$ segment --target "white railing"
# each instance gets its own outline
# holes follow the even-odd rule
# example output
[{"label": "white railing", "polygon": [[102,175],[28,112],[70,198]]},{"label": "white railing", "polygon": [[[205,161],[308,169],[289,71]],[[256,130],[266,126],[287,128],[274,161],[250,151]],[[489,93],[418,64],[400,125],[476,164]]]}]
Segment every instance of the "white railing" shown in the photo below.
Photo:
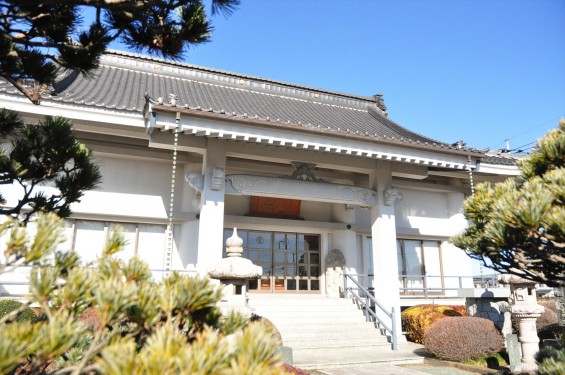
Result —
[{"label": "white railing", "polygon": [[406,294],[411,293],[410,296],[423,296],[425,300],[431,295],[437,296],[443,294],[448,291],[456,291],[465,288],[490,288],[488,289],[507,287],[498,283],[497,274],[492,275],[470,276],[425,275],[399,275],[399,281],[401,285],[399,288],[400,292]]}]

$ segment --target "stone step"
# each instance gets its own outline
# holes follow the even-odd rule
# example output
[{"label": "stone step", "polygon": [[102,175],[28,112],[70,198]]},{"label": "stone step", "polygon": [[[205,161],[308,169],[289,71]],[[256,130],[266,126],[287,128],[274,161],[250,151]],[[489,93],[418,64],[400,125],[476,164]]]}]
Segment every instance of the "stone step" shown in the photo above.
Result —
[{"label": "stone step", "polygon": [[298,340],[302,339],[307,340],[323,340],[340,339],[344,341],[355,340],[376,339],[374,340],[387,339],[387,336],[381,335],[379,331],[372,332],[366,331],[357,331],[353,330],[347,331],[339,330],[341,331],[325,331],[316,329],[310,330],[305,329],[301,331],[296,331],[281,329],[283,330],[279,330],[284,341],[293,340]]},{"label": "stone step", "polygon": [[[341,325],[356,324],[361,324],[365,323],[365,318],[361,316],[341,315],[332,317],[330,316],[318,316],[300,315],[287,318],[278,316],[274,316],[267,314],[265,314],[260,316],[262,316],[268,319],[277,326],[282,325],[302,325],[306,326],[315,325],[336,325],[336,322]],[[374,328],[374,324],[370,323]]]},{"label": "stone step", "polygon": [[416,357],[411,353],[400,354],[392,351],[390,339],[374,322],[367,322],[362,310],[349,299],[329,298],[317,295],[256,295],[251,294],[249,304],[254,309],[253,313],[270,320],[277,328],[282,337],[283,345],[292,348],[294,364],[298,367],[306,369],[327,368],[373,363],[410,363]]},{"label": "stone step", "polygon": [[358,308],[354,306],[327,306],[307,307],[302,306],[284,307],[286,306],[278,307],[267,307],[263,306],[259,307],[251,307],[253,313],[257,314],[262,313],[268,313],[272,315],[290,316],[299,315],[307,315],[318,314],[318,316],[324,316],[343,313],[356,315],[359,316],[364,316],[364,310]]},{"label": "stone step", "polygon": [[373,322],[354,322],[346,324],[342,324],[338,322],[318,322],[310,324],[302,324],[301,322],[291,321],[279,321],[274,323],[279,331],[295,331],[299,332],[303,329],[310,332],[323,332],[327,331],[338,332],[361,331],[365,331],[378,333],[378,330]]},{"label": "stone step", "polygon": [[281,315],[285,316],[299,314],[310,314],[319,313],[322,315],[330,315],[336,313],[348,313],[363,316],[363,310],[353,306],[336,306],[328,305],[326,306],[255,306],[251,307],[253,312],[257,314],[261,312],[269,313],[275,315]]},{"label": "stone step", "polygon": [[271,295],[261,295],[249,294],[249,306],[291,306],[295,305],[306,306],[335,305],[355,305],[351,299],[341,298],[333,298],[317,296],[306,297],[302,296],[300,297],[284,295],[277,295],[274,297]]},{"label": "stone step", "polygon": [[297,354],[299,359],[301,356],[306,357],[322,355],[328,355],[329,353],[338,352],[342,355],[349,355],[356,354],[362,352],[369,354],[381,351],[382,352],[391,352],[391,344],[382,344],[377,344],[360,346],[354,345],[345,345],[330,347],[331,346],[310,347],[306,347],[298,349],[293,348],[293,352]]},{"label": "stone step", "polygon": [[[333,349],[326,349],[322,351],[312,352],[293,351],[293,362],[295,366],[305,370],[340,368],[352,368],[369,364],[376,365],[411,364],[418,364],[423,363],[423,357],[418,356],[410,351],[402,350],[396,352],[386,348],[374,349],[376,348],[364,349],[360,348],[354,351],[344,351],[339,348]],[[354,369],[350,373],[355,374]]]},{"label": "stone step", "polygon": [[345,341],[343,337],[335,337],[333,338],[313,338],[309,339],[301,338],[283,340],[284,345],[291,347],[295,350],[299,349],[324,348],[337,348],[344,347],[350,344],[356,347],[383,346],[390,348],[391,344],[386,337],[363,337],[351,338],[354,339]]}]

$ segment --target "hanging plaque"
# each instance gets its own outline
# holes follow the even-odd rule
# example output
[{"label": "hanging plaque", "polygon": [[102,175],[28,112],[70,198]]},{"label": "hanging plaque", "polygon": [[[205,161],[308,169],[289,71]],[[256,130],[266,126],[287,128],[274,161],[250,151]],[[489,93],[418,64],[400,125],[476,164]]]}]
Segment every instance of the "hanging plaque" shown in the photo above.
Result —
[{"label": "hanging plaque", "polygon": [[256,216],[282,218],[299,219],[300,217],[301,200],[255,196],[251,196],[251,215]]}]

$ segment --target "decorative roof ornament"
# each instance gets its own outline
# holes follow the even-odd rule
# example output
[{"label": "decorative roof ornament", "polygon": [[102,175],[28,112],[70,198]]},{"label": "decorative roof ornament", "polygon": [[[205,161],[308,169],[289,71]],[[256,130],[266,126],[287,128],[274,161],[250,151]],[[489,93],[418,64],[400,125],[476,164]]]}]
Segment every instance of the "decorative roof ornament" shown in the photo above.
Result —
[{"label": "decorative roof ornament", "polygon": [[386,117],[387,113],[387,108],[384,102],[383,94],[378,93],[373,96],[374,100],[375,98],[375,103],[377,107],[378,108],[382,111],[383,111]]},{"label": "decorative roof ornament", "polygon": [[171,106],[176,106],[177,104],[177,95],[170,93],[168,96],[168,101]]},{"label": "decorative roof ornament", "polygon": [[315,177],[314,172],[315,164],[298,162],[295,161],[291,163],[295,169],[295,170],[290,177],[292,179],[314,182],[320,180]]}]

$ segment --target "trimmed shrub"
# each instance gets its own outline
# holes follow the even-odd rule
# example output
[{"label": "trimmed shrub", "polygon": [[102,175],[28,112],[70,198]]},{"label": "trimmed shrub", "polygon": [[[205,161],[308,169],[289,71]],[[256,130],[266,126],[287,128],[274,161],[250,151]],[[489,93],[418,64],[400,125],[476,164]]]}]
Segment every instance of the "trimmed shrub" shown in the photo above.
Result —
[{"label": "trimmed shrub", "polygon": [[495,326],[493,322],[487,319],[475,317],[449,317],[440,320],[431,325],[424,336],[424,345],[427,351],[440,359],[462,362],[482,356],[497,353],[504,347],[504,341],[502,336]]},{"label": "trimmed shrub", "polygon": [[551,339],[565,339],[565,326],[561,326],[557,323],[553,323],[555,324],[551,324],[547,325],[540,329],[538,329],[538,336],[540,340]]},{"label": "trimmed shrub", "polygon": [[[0,318],[1,318],[10,313],[16,310],[21,308],[24,304],[18,301],[14,300],[0,300]],[[33,322],[37,321],[37,316],[31,308],[27,307],[17,314],[16,321],[19,322],[28,321]]]},{"label": "trimmed shrub", "polygon": [[458,317],[466,315],[466,310],[464,306],[452,305],[454,306],[430,304],[411,306],[401,313],[403,331],[404,330],[407,334],[407,339],[416,343],[423,343],[423,338],[425,333],[430,326],[437,321],[449,317]]},{"label": "trimmed shrub", "polygon": [[544,311],[540,317],[536,320],[536,325],[538,332],[545,327],[553,324],[558,323],[558,317],[557,317],[555,301],[553,300],[548,300],[538,303],[544,307]]}]

